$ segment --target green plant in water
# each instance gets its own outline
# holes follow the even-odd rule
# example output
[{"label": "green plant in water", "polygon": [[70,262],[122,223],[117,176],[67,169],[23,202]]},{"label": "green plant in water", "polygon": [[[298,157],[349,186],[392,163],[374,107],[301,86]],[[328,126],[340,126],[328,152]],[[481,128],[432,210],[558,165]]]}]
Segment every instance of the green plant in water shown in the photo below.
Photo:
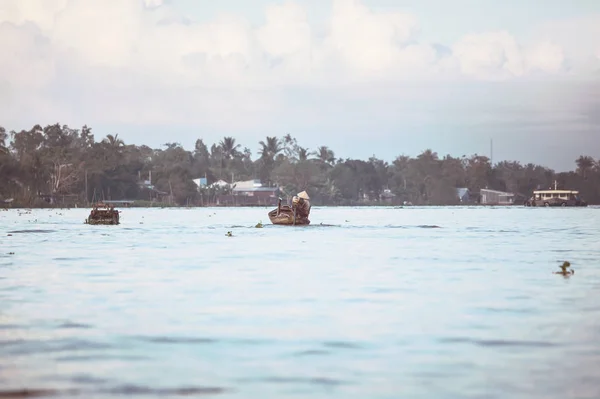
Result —
[{"label": "green plant in water", "polygon": [[571,266],[570,262],[566,261],[564,261],[562,265],[558,266],[561,268],[561,271],[553,272],[553,274],[559,274],[565,276],[569,276],[574,274],[574,270],[572,269],[569,270],[570,266]]},{"label": "green plant in water", "polygon": [[263,228],[263,225],[261,220],[259,223],[254,226],[257,228]]},{"label": "green plant in water", "polygon": [[228,231],[226,234],[227,237],[233,237],[233,235],[231,231]]}]

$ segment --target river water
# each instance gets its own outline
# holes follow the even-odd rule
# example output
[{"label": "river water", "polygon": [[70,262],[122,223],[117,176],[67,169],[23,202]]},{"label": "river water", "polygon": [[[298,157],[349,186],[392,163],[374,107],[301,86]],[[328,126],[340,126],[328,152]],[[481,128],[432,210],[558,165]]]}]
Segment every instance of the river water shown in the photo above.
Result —
[{"label": "river water", "polygon": [[[309,227],[270,226],[266,208],[122,209],[121,226],[84,226],[89,209],[0,211],[0,397],[63,397],[108,398],[123,395],[142,397],[295,398],[600,398],[600,208],[583,208],[325,208],[314,207]],[[569,278],[552,274],[563,260],[570,261],[576,274]],[[265,228],[253,227],[261,220]]]}]

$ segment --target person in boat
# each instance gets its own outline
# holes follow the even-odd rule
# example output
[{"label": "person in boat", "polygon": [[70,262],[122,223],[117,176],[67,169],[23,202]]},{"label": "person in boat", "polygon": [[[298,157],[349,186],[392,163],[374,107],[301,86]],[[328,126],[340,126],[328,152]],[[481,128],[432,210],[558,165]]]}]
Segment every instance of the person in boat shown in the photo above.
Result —
[{"label": "person in boat", "polygon": [[296,212],[296,217],[299,218],[308,219],[310,212],[311,207],[310,203],[310,199],[306,191],[303,191],[292,198],[292,205]]}]

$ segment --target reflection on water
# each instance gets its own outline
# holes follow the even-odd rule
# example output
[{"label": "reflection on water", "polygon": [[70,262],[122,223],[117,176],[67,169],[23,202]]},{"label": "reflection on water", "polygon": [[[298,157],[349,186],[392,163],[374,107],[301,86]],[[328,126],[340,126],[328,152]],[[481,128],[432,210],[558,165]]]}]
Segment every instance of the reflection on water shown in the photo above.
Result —
[{"label": "reflection on water", "polygon": [[[468,208],[314,208],[311,214],[312,225],[298,228],[256,224],[267,219],[267,209],[123,209],[121,226],[84,226],[87,209],[0,212],[0,398],[37,397],[110,397],[126,395],[140,397],[333,398],[600,398],[600,243],[600,209]],[[577,274],[568,279],[552,274],[563,260],[570,261]]]}]

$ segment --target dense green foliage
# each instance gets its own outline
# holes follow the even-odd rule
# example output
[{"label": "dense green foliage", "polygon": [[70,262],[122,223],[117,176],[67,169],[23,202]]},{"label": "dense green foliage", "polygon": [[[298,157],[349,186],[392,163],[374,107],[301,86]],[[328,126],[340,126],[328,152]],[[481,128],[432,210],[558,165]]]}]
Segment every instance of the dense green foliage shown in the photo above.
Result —
[{"label": "dense green foliage", "polygon": [[[301,147],[293,137],[268,137],[259,143],[260,148],[257,159],[252,159],[251,151],[237,143],[236,138],[226,137],[209,147],[199,138],[192,152],[175,143],[167,143],[160,149],[125,144],[117,135],[109,135],[97,142],[88,126],[76,129],[56,124],[43,127],[37,125],[29,130],[8,133],[0,126],[0,199],[14,198],[14,203],[23,206],[35,206],[43,203],[42,196],[69,197],[80,203],[101,199],[128,199],[151,200],[163,195],[160,200],[179,205],[206,204],[219,193],[219,188],[207,188],[200,192],[192,179],[207,177],[209,184],[221,179],[229,182],[259,178],[265,185],[280,187],[284,196],[307,189],[315,205],[373,204],[378,202],[387,188],[395,195],[394,203],[411,202],[415,204],[441,205],[458,203],[456,187],[467,187],[476,193],[481,187],[530,195],[533,189],[550,187],[556,178],[560,187],[579,190],[588,203],[600,203],[600,164],[590,157],[582,156],[576,160],[576,171],[558,174],[543,166],[504,161],[491,166],[488,157],[476,155],[458,158],[447,156],[442,158],[429,149],[415,158],[400,155],[391,163],[373,157],[367,160],[337,158],[335,153],[324,145],[314,151]],[[139,184],[151,175],[154,189]]]}]

